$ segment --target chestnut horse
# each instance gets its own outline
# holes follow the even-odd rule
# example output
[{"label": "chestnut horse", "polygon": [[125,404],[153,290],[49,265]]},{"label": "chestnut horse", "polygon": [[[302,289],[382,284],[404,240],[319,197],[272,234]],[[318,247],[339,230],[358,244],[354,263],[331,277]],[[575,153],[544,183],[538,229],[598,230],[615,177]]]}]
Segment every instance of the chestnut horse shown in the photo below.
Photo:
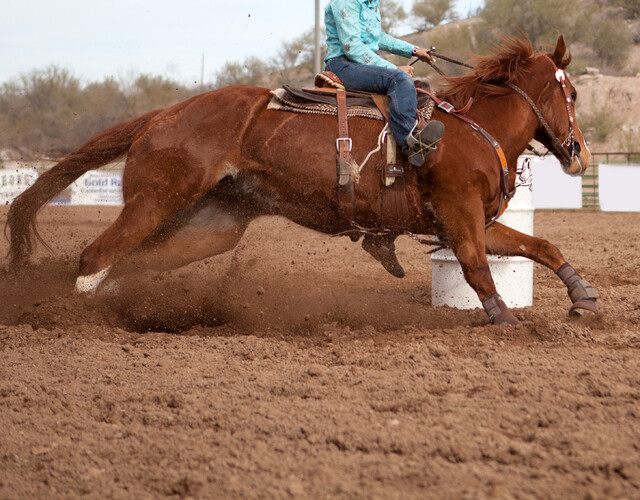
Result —
[{"label": "chestnut horse", "polygon": [[[76,291],[93,294],[112,269],[123,273],[140,267],[170,269],[234,249],[251,220],[262,215],[281,215],[305,227],[332,235],[353,229],[353,223],[342,216],[336,196],[336,143],[338,124],[335,116],[298,114],[268,109],[270,90],[246,86],[232,86],[199,95],[166,109],[157,110],[101,132],[45,173],[13,202],[8,214],[11,265],[26,265],[32,250],[38,209],[84,173],[127,155],[123,178],[124,207],[115,222],[81,253]],[[554,52],[535,52],[527,39],[505,38],[492,56],[477,57],[475,67],[466,75],[446,79],[440,97],[459,107],[474,98],[466,117],[486,130],[500,146],[507,175],[503,176],[495,146],[468,123],[437,108],[433,116],[446,125],[436,164],[416,169],[424,217],[407,221],[405,230],[415,234],[434,234],[450,245],[462,267],[467,282],[476,291],[492,323],[515,325],[518,321],[497,293],[485,255],[525,256],[555,271],[568,287],[573,313],[597,312],[595,289],[570,266],[556,247],[542,239],[526,235],[498,223],[489,224],[503,204],[506,178],[509,190],[514,189],[517,159],[534,137],[555,153],[567,174],[581,176],[591,156],[575,120],[575,90],[563,71],[570,61],[563,38],[559,37]],[[355,215],[360,227],[382,227],[379,205],[380,171],[386,160],[381,152],[373,154],[355,187]],[[383,125],[379,120],[357,117],[349,119],[354,159],[360,163],[376,147]]]}]

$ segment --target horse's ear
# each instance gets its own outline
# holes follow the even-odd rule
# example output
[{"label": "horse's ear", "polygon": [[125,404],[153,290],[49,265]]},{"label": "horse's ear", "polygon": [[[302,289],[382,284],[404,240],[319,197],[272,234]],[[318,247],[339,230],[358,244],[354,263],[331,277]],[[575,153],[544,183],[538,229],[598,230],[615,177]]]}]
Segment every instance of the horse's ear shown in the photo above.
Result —
[{"label": "horse's ear", "polygon": [[556,66],[561,69],[565,69],[569,64],[571,60],[570,54],[565,60],[565,56],[567,52],[566,44],[564,40],[563,35],[559,35],[557,41],[556,47],[554,52],[552,56],[552,59]]}]

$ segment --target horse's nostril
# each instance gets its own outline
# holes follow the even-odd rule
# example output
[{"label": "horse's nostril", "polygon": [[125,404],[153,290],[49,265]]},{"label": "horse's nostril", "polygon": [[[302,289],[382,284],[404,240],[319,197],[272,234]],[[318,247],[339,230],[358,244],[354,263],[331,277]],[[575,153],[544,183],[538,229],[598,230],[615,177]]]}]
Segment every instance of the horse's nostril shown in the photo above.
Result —
[{"label": "horse's nostril", "polygon": [[573,144],[573,151],[574,155],[579,155],[581,151],[581,147],[579,143],[576,141],[574,141]]}]

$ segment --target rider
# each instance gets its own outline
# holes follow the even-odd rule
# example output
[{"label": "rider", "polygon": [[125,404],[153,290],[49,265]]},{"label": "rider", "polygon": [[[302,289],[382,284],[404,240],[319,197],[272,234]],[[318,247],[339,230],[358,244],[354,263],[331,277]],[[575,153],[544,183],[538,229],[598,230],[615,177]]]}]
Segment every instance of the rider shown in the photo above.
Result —
[{"label": "rider", "polygon": [[380,49],[405,57],[415,56],[424,61],[434,61],[428,50],[390,36],[382,31],[380,12],[380,0],[330,0],[325,10],[325,17],[328,51],[325,61],[326,70],[331,71],[338,76],[347,89],[376,93],[384,93],[390,97],[390,127],[395,138],[400,144],[410,163],[416,166],[422,166],[427,155],[434,150],[444,131],[444,127],[441,122],[433,120],[427,124],[417,118],[417,95],[412,77],[414,73],[412,65],[397,66],[377,55],[376,51]]},{"label": "rider", "polygon": [[[398,67],[378,55],[376,51],[380,49],[408,58],[414,56],[426,62],[435,60],[427,50],[395,38],[383,32],[380,14],[380,0],[331,0],[325,9],[325,17],[328,51],[325,61],[325,69],[337,75],[347,89],[376,93],[386,93],[390,98],[390,126],[394,137],[402,147],[403,154],[408,157],[410,163],[416,166],[423,165],[428,154],[435,149],[444,132],[444,125],[434,119],[427,124],[417,116],[417,95],[413,79],[413,66],[407,65]],[[397,259],[393,242],[395,237],[379,237],[365,236],[362,247],[383,264],[386,270],[396,277],[404,277],[404,271]]]}]

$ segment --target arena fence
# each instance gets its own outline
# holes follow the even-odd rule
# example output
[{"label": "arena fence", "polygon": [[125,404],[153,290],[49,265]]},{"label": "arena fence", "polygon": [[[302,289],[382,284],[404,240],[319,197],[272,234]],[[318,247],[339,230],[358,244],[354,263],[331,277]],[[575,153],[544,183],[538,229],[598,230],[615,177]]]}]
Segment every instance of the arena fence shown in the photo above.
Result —
[{"label": "arena fence", "polygon": [[[121,186],[122,162],[117,162],[98,171],[88,173],[71,186],[55,197],[52,203],[59,205],[69,204],[78,205],[122,205]],[[580,205],[580,193],[582,209],[608,209],[602,206],[600,196],[601,191],[599,165],[615,165],[623,167],[627,165],[635,165],[636,173],[630,177],[637,178],[637,170],[640,163],[640,151],[636,152],[600,152],[592,153],[591,165],[576,187],[577,205]],[[4,205],[8,204],[21,192],[37,179],[38,174],[55,164],[53,161],[6,161],[0,163],[0,204]]]},{"label": "arena fence", "polygon": [[587,172],[582,178],[582,208],[600,209],[599,190],[599,164],[614,164],[625,165],[640,164],[640,152],[594,152],[591,157],[591,163]]}]

